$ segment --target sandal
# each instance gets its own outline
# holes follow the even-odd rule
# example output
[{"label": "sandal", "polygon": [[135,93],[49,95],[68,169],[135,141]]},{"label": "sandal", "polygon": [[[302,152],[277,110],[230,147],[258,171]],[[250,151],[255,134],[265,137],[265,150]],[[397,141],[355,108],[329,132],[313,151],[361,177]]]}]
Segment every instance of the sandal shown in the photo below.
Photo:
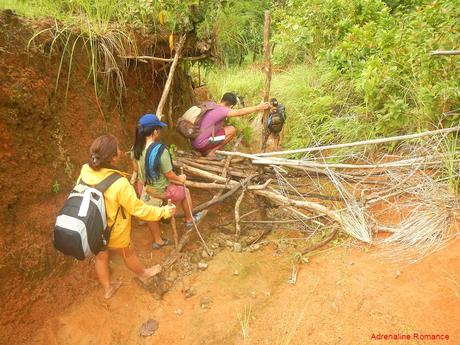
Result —
[{"label": "sandal", "polygon": [[188,229],[192,228],[194,223],[198,223],[201,219],[203,215],[202,216],[202,212],[197,212],[193,217],[194,221],[192,221],[186,222],[186,228]]},{"label": "sandal", "polygon": [[118,290],[121,287],[122,283],[120,282],[114,282],[110,283],[109,291],[106,291],[104,295],[105,300],[106,299],[110,299]]},{"label": "sandal", "polygon": [[164,242],[163,244],[159,244],[155,242],[155,243],[152,244],[152,249],[156,250],[160,249],[165,246],[171,245],[172,242],[168,239],[166,239],[162,238],[163,242]]}]

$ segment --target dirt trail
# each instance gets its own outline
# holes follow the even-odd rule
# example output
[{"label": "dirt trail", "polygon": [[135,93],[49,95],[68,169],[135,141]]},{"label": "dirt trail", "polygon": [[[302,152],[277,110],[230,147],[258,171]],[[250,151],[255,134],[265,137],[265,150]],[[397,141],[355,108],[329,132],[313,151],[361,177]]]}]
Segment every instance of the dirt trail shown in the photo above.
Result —
[{"label": "dirt trail", "polygon": [[[302,266],[295,287],[287,283],[291,268],[288,253],[280,253],[273,244],[255,253],[236,253],[226,248],[210,262],[207,270],[191,275],[191,283],[197,294],[186,300],[180,291],[180,282],[159,302],[136,284],[120,258],[113,258],[114,275],[125,283],[110,302],[102,301],[100,287],[92,289],[87,295],[77,297],[80,301],[47,320],[44,327],[39,330],[31,344],[98,344],[298,344],[323,345],[337,344],[346,345],[376,344],[380,341],[371,340],[372,333],[410,334],[417,331],[421,333],[448,334],[451,339],[443,343],[460,344],[460,276],[458,260],[460,241],[457,240],[441,251],[416,264],[406,265],[391,263],[376,254],[378,250],[350,246],[331,248],[310,259],[309,263]],[[149,236],[145,226],[134,230],[134,243],[141,256],[149,256]],[[137,335],[137,328],[150,317],[159,320],[160,326],[155,335],[149,338],[142,338]],[[241,334],[244,324],[249,335],[245,340]],[[406,344],[422,344],[435,342],[410,341]],[[215,213],[207,221],[217,220]],[[174,313],[179,309],[183,311],[182,316]],[[402,342],[384,341],[389,344]]]}]

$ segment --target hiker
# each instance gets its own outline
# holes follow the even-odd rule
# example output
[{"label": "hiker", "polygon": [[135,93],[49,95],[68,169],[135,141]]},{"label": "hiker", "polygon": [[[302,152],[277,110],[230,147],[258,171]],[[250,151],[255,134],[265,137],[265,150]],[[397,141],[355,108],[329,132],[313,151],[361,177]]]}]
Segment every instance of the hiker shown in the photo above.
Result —
[{"label": "hiker", "polygon": [[280,136],[280,132],[282,131],[286,118],[286,114],[284,105],[279,103],[275,97],[270,100],[270,108],[267,120],[267,127],[263,134],[263,143],[262,148],[265,153],[266,143],[271,134],[274,140],[275,150],[277,150],[279,146]]},{"label": "hiker", "polygon": [[246,115],[267,109],[269,106],[269,102],[261,103],[260,105],[238,109],[232,109],[238,102],[237,96],[233,93],[227,92],[223,96],[219,104],[211,102],[208,106],[212,109],[206,112],[200,124],[200,132],[197,137],[193,139],[191,143],[194,149],[198,151],[204,156],[211,160],[220,160],[224,157],[216,154],[217,150],[223,147],[233,139],[236,135],[236,130],[234,126],[224,126],[224,122],[227,117],[237,117]]},{"label": "hiker", "polygon": [[[142,265],[131,246],[131,214],[146,221],[157,221],[163,218],[169,218],[175,214],[175,206],[156,207],[147,205],[138,199],[134,190],[127,178],[123,177],[115,181],[104,193],[105,206],[108,228],[113,225],[108,243],[107,248],[96,255],[95,266],[98,279],[104,289],[104,298],[110,299],[120,286],[121,282],[111,282],[109,267],[110,254],[114,252],[122,256],[127,267],[136,274],[138,279],[143,283],[148,283],[150,279],[161,271],[161,266],[157,265],[147,268]],[[118,147],[118,139],[112,135],[103,135],[94,140],[90,148],[90,158],[88,163],[83,166],[78,180],[90,185],[96,185],[113,173],[122,173],[116,168],[121,152]]]},{"label": "hiker", "polygon": [[[135,141],[132,156],[137,165],[138,180],[144,185],[142,192],[141,199],[148,204],[153,205],[160,205],[170,199],[173,203],[181,206],[185,215],[185,224],[186,228],[191,228],[194,222],[198,222],[203,215],[199,212],[192,216],[191,211],[193,207],[189,190],[184,185],[186,178],[185,174],[177,175],[173,170],[172,158],[165,145],[160,142],[161,128],[168,126],[159,120],[157,116],[153,114],[146,114],[139,119],[136,127],[135,136]],[[158,221],[147,222],[153,238],[152,249],[159,249],[166,245],[172,244],[170,240],[161,237],[160,227]]]}]

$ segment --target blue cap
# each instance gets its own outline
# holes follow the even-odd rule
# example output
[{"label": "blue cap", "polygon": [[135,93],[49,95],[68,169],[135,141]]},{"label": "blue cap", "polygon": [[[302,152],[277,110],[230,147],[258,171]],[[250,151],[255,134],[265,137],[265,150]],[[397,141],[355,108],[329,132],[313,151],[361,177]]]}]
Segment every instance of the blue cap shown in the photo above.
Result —
[{"label": "blue cap", "polygon": [[168,125],[165,123],[161,122],[155,114],[145,114],[139,119],[138,124],[140,126],[144,128],[149,127],[159,126],[160,127],[165,127]]}]

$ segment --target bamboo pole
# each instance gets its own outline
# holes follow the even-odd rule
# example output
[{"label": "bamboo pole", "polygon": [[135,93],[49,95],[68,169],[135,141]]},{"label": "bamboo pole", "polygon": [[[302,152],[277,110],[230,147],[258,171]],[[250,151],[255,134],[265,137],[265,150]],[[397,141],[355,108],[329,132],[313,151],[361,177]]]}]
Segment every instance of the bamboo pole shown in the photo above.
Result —
[{"label": "bamboo pole", "polygon": [[431,51],[430,54],[431,56],[438,55],[460,55],[460,50],[438,50],[436,51]]},{"label": "bamboo pole", "polygon": [[428,136],[432,136],[438,134],[447,134],[452,132],[456,132],[460,131],[460,125],[455,127],[447,128],[406,135],[375,139],[368,140],[348,143],[328,145],[324,146],[310,147],[299,149],[264,153],[246,154],[238,152],[222,151],[220,150],[216,152],[224,155],[233,156],[238,156],[251,159],[255,156],[262,157],[280,155],[284,155],[298,153],[306,153],[310,152],[321,151],[340,148],[362,146],[374,144],[378,144],[396,141],[413,139]]},{"label": "bamboo pole", "polygon": [[[264,89],[263,102],[269,102],[270,85],[272,72],[270,58],[270,11],[264,11],[264,43],[263,47],[264,55],[264,71],[266,76],[265,80]],[[265,150],[266,141],[268,138],[268,129],[267,125],[268,119],[269,109],[265,109],[263,114],[262,139],[262,143],[261,150]]]},{"label": "bamboo pole", "polygon": [[185,33],[180,39],[177,48],[169,73],[160,101],[157,108],[156,113],[160,120],[162,120],[161,119],[163,115],[163,109],[165,105],[172,83],[173,77],[174,79],[174,74],[177,66],[182,49],[185,43],[186,37]]}]

